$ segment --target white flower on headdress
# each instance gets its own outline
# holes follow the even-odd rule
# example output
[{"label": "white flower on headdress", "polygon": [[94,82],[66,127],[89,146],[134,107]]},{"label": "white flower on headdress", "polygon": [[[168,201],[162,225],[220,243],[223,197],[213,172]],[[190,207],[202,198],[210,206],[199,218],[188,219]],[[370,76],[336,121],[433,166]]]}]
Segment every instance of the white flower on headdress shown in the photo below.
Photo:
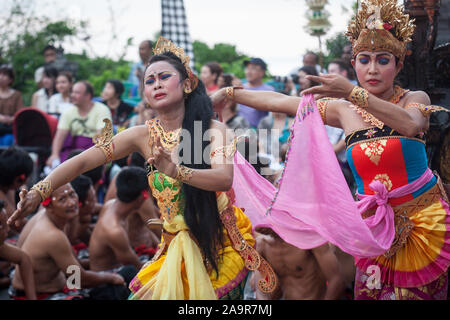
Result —
[{"label": "white flower on headdress", "polygon": [[369,29],[381,29],[385,28],[383,26],[384,24],[381,19],[381,8],[378,6],[370,5],[369,10],[369,11],[374,13],[368,17],[366,23],[366,27]]}]

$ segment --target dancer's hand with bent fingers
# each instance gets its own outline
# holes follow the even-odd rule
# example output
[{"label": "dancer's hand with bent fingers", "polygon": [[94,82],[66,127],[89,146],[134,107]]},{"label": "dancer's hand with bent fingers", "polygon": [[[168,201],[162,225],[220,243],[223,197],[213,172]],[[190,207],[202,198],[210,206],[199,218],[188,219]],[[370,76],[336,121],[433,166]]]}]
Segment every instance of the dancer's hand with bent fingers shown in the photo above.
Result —
[{"label": "dancer's hand with bent fingers", "polygon": [[342,98],[347,99],[351,93],[355,85],[350,82],[346,77],[340,75],[332,74],[321,74],[321,76],[316,76],[310,75],[306,76],[307,80],[318,82],[322,84],[320,86],[316,86],[306,89],[301,92],[301,95],[312,94],[315,96],[315,99],[320,99],[325,97],[338,98]]},{"label": "dancer's hand with bent fingers", "polygon": [[153,150],[153,155],[147,161],[149,164],[155,166],[158,171],[163,173],[170,177],[175,178],[177,174],[176,164],[172,160],[172,153],[168,150],[163,147],[160,140],[159,134],[156,139],[156,144]]},{"label": "dancer's hand with bent fingers", "polygon": [[27,191],[26,189],[22,189],[19,195],[20,200],[18,204],[17,203],[17,208],[11,216],[9,217],[8,222],[9,225],[15,224],[17,228],[20,226],[21,220],[30,214],[38,207],[42,200],[40,195],[36,190]]}]

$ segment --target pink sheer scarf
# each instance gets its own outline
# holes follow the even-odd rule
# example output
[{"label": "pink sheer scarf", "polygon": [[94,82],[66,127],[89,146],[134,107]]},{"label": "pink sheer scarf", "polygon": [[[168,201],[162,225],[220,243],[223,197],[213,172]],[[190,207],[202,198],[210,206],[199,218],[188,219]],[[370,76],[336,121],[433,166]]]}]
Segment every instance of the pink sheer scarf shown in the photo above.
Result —
[{"label": "pink sheer scarf", "polygon": [[[390,197],[398,197],[416,190],[432,178],[432,173],[428,170],[420,180],[392,191],[389,194],[383,184],[375,181],[371,187],[377,193],[373,196],[362,196],[363,200],[357,204],[353,199],[339,165],[312,95],[308,95],[303,98],[299,106],[296,118],[291,131],[291,146],[287,156],[286,166],[278,190],[269,182],[258,174],[250,164],[237,151],[235,155],[234,178],[233,186],[236,196],[236,205],[244,209],[245,213],[251,220],[253,227],[270,227],[287,242],[301,249],[312,249],[329,241],[353,256],[362,258],[375,257],[385,253],[390,247],[395,236],[394,213],[387,201]],[[378,204],[375,215],[365,221],[361,215],[363,211]]]}]

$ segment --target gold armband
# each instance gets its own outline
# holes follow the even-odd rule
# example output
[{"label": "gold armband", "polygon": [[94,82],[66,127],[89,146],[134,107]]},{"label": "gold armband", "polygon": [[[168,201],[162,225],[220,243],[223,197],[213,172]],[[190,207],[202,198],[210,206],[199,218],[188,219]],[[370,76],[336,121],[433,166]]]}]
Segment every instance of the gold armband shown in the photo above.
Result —
[{"label": "gold armband", "polygon": [[348,98],[349,101],[355,105],[365,109],[368,107],[368,102],[369,96],[368,91],[358,86],[355,86],[350,94]]},{"label": "gold armband", "polygon": [[175,178],[175,179],[180,181],[185,182],[189,181],[192,177],[194,169],[189,168],[182,165],[178,165],[176,166],[177,174]]},{"label": "gold armband", "polygon": [[102,130],[100,134],[94,136],[92,140],[96,147],[101,149],[106,157],[107,163],[112,161],[113,159],[114,147],[112,140],[114,135],[113,130],[113,126],[111,120],[107,119],[104,119],[103,122],[105,122],[105,126]]},{"label": "gold armband", "polygon": [[50,197],[51,194],[53,190],[52,187],[51,180],[47,180],[45,181],[41,181],[35,184],[30,190],[34,190],[36,191],[40,194],[41,198],[42,202],[43,201]]},{"label": "gold armband", "polygon": [[333,99],[328,98],[325,98],[317,100],[317,107],[322,119],[323,123],[326,124],[326,111],[328,106],[328,102]]},{"label": "gold armband", "polygon": [[436,106],[428,106],[423,104],[417,103],[412,103],[405,106],[405,109],[414,108],[412,107],[416,108],[422,113],[424,117],[428,117],[431,113],[435,112],[444,111],[448,112],[450,111],[442,107]]},{"label": "gold armband", "polygon": [[234,90],[237,89],[245,89],[241,86],[236,86],[232,87],[227,87],[226,90],[227,98],[232,101],[234,101]]}]

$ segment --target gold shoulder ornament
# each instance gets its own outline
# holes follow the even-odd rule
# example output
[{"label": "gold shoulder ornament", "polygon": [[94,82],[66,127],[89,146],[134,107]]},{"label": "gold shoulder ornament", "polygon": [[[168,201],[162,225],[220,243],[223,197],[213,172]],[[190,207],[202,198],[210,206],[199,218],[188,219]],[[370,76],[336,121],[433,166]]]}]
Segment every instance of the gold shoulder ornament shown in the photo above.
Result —
[{"label": "gold shoulder ornament", "polygon": [[114,146],[112,141],[114,134],[113,130],[113,126],[111,120],[105,118],[103,121],[104,123],[105,121],[105,125],[100,134],[95,135],[92,140],[96,147],[101,149],[105,155],[107,162],[107,163],[113,161]]}]

